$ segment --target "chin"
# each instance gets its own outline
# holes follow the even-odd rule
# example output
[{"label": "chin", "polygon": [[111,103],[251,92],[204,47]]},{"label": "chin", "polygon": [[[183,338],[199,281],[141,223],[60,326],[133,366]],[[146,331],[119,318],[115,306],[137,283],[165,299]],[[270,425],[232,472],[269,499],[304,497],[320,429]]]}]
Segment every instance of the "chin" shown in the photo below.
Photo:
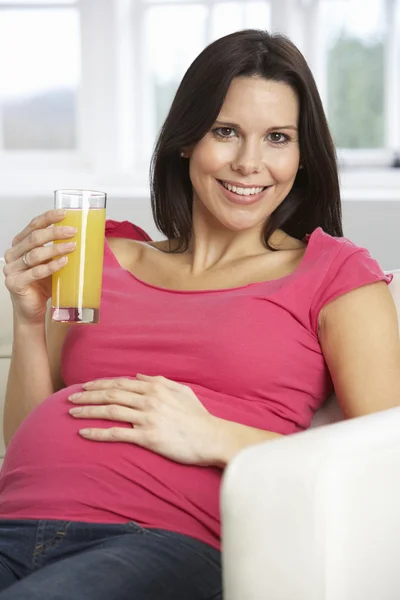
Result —
[{"label": "chin", "polygon": [[218,219],[219,223],[225,228],[233,232],[242,232],[261,228],[260,220],[256,219],[249,219],[247,215],[238,216],[236,218],[224,219]]},{"label": "chin", "polygon": [[199,214],[202,214],[202,220],[205,222],[214,223],[214,226],[225,229],[229,231],[238,233],[253,230],[257,230],[261,229],[268,218],[270,214],[265,214],[266,210],[264,205],[264,211],[260,210],[261,206],[258,206],[258,211],[255,205],[242,207],[238,206],[227,207],[222,204],[219,199],[209,204],[203,203],[200,199],[195,197],[195,205]]}]

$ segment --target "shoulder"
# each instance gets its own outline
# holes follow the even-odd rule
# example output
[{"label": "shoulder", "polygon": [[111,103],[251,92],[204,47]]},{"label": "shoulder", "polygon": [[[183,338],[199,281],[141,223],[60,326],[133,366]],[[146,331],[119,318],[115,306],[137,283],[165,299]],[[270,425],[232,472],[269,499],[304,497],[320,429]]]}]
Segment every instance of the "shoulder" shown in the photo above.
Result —
[{"label": "shoulder", "polygon": [[326,232],[321,227],[317,227],[313,232],[306,235],[304,239],[308,245],[312,244],[317,249],[319,253],[331,254],[332,256],[340,254],[346,256],[360,250],[366,250],[366,249],[356,244],[346,237],[339,237],[333,236]]},{"label": "shoulder", "polygon": [[[309,254],[313,262],[317,262],[320,269],[325,276],[322,280],[322,284],[328,285],[338,276],[342,282],[347,279],[355,281],[359,278],[363,279],[368,275],[373,278],[376,277],[382,278],[384,273],[377,260],[372,257],[368,249],[362,246],[356,244],[347,238],[343,237],[334,237],[325,232],[321,228],[317,228],[313,233],[305,236],[309,249]],[[391,280],[391,276],[387,277]]]},{"label": "shoulder", "polygon": [[[317,331],[322,319],[327,311],[332,310],[327,306],[335,300],[355,290],[374,283],[383,282],[389,284],[392,279],[392,275],[384,273],[377,260],[373,258],[367,249],[356,244],[344,237],[338,238],[330,235],[319,228],[306,238],[309,247],[308,251],[309,261],[317,283],[314,289],[314,295],[311,308],[311,314],[314,331]],[[348,303],[349,298],[342,301]]]},{"label": "shoulder", "polygon": [[108,245],[118,262],[123,268],[131,271],[136,263],[140,258],[143,255],[144,247],[149,245],[145,242],[141,242],[136,240],[124,238],[107,237],[107,241]]},{"label": "shoulder", "polygon": [[369,285],[358,286],[339,296],[322,308],[320,315],[319,339],[323,354],[330,372],[339,403],[346,417],[357,416],[397,406],[400,402],[400,351],[398,322],[395,304],[388,288],[382,280],[376,278],[365,282]]},{"label": "shoulder", "polygon": [[105,234],[109,248],[119,263],[122,267],[129,270],[135,262],[142,251],[142,248],[151,243],[151,238],[145,231],[138,226],[128,221],[118,221],[109,219],[106,221]]},{"label": "shoulder", "polygon": [[110,219],[107,219],[106,223],[105,232],[106,237],[111,238],[120,238],[131,239],[141,241],[151,241],[150,237],[142,228],[135,224],[129,221],[118,221]]},{"label": "shoulder", "polygon": [[305,240],[300,240],[291,236],[280,229],[279,229],[274,232],[269,240],[269,244],[276,250],[284,250],[288,251],[305,249],[307,245]]}]

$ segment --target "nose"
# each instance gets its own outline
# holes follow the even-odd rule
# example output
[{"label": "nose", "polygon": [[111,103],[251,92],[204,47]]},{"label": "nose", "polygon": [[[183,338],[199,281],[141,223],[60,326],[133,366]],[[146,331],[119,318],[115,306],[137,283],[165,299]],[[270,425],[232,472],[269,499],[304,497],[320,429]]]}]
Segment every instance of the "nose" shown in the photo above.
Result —
[{"label": "nose", "polygon": [[254,173],[260,173],[262,166],[261,150],[254,144],[245,144],[242,148],[238,149],[237,155],[235,157],[232,163],[232,169],[239,172],[244,175],[250,175]]}]

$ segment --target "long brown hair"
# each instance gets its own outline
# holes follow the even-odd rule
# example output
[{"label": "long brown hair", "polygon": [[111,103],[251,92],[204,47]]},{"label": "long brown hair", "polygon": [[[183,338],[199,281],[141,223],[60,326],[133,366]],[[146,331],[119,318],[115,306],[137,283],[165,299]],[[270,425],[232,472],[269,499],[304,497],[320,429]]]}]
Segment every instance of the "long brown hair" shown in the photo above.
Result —
[{"label": "long brown hair", "polygon": [[186,249],[192,235],[192,213],[193,191],[189,175],[189,161],[181,158],[181,149],[196,144],[212,127],[220,111],[232,79],[241,76],[256,76],[290,85],[297,95],[300,104],[299,127],[300,160],[303,168],[299,170],[291,190],[284,200],[269,217],[266,223],[264,234],[266,244],[275,230],[280,229],[299,240],[319,226],[332,236],[342,236],[341,205],[336,153],[315,81],[304,57],[294,44],[282,34],[271,34],[266,31],[249,29],[236,32],[219,39],[206,47],[191,65],[184,76],[173,101],[168,115],[161,129],[152,158],[150,170],[151,203],[156,226],[169,239],[180,239],[180,249]]}]

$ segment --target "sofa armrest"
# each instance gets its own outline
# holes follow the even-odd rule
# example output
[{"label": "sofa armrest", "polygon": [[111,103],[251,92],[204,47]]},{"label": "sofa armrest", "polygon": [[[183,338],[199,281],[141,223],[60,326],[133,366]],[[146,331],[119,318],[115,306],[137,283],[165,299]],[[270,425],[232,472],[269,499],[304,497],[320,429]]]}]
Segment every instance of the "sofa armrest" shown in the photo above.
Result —
[{"label": "sofa armrest", "polygon": [[0,355],[0,470],[2,464],[5,453],[5,446],[3,438],[3,416],[5,396],[6,387],[10,362],[10,358],[2,358]]},{"label": "sofa armrest", "polygon": [[311,430],[248,448],[237,455],[225,471],[221,493],[224,600],[355,600],[398,599],[400,587],[400,407]]}]

